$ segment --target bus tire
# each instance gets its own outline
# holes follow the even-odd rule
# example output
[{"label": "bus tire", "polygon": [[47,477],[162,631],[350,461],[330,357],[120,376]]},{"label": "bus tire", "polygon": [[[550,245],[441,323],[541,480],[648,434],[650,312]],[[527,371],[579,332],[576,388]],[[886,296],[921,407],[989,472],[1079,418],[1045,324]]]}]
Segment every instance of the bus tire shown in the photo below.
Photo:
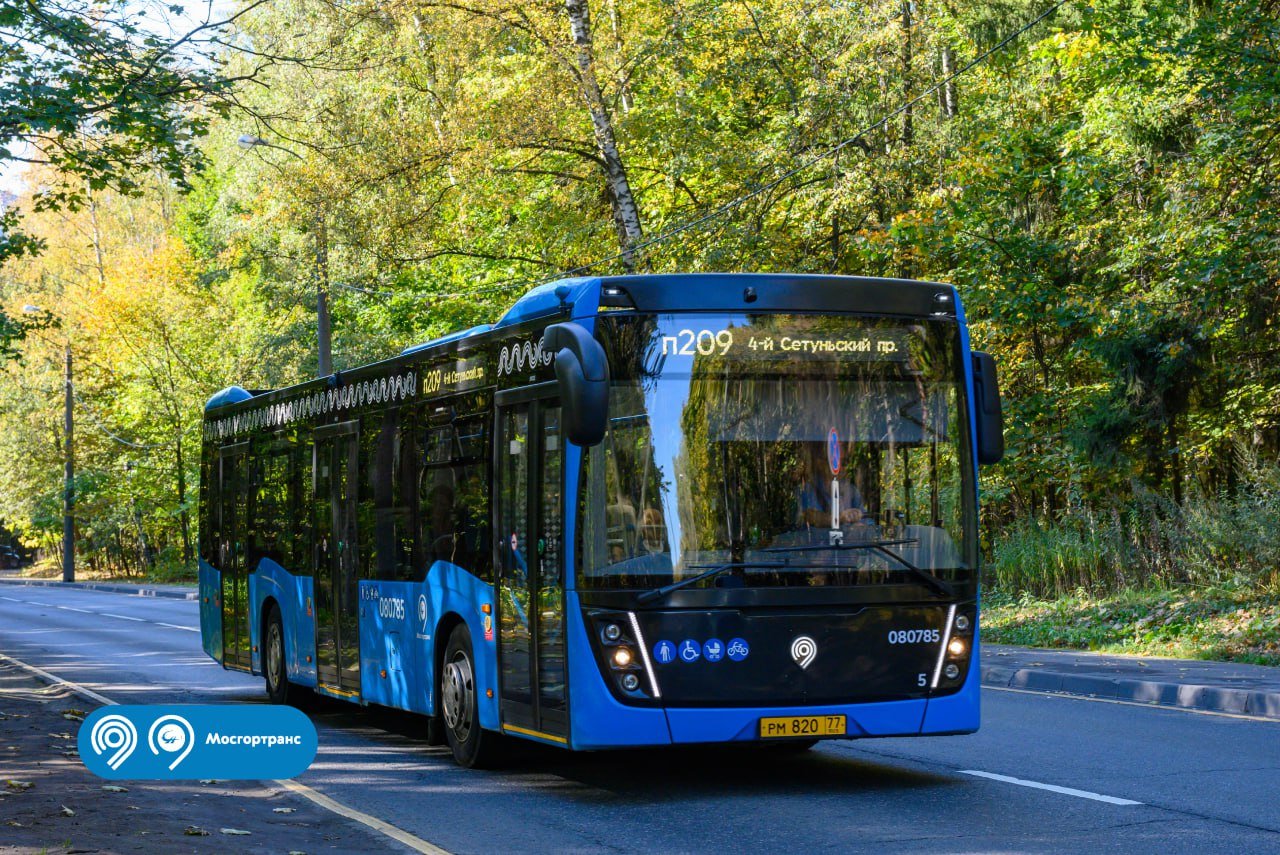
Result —
[{"label": "bus tire", "polygon": [[445,738],[458,764],[468,768],[485,768],[493,766],[498,758],[500,734],[486,731],[480,726],[473,651],[469,629],[461,622],[451,631],[441,670],[439,698],[444,724]]},{"label": "bus tire", "polygon": [[266,691],[271,704],[301,706],[306,702],[308,693],[306,689],[290,682],[288,678],[283,625],[280,611],[278,605],[272,604],[269,609],[265,625],[263,645],[263,669],[266,685]]}]

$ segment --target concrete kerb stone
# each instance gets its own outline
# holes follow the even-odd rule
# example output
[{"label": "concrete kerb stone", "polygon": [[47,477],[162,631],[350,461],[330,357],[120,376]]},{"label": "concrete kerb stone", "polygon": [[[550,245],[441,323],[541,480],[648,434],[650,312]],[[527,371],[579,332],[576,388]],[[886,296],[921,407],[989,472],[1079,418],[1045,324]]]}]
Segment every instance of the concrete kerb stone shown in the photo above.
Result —
[{"label": "concrete kerb stone", "polygon": [[982,671],[983,685],[1029,691],[1087,696],[1169,707],[1280,719],[1280,692],[1266,692],[1210,686],[1115,678],[1096,675],[1066,673],[1039,668],[1004,668],[997,666],[983,666]]},{"label": "concrete kerb stone", "polygon": [[145,597],[187,600],[196,600],[200,596],[196,590],[185,591],[136,585],[89,582],[75,582],[67,583],[57,580],[10,578],[0,578],[0,584],[7,584],[43,587],[61,587],[126,594]]}]

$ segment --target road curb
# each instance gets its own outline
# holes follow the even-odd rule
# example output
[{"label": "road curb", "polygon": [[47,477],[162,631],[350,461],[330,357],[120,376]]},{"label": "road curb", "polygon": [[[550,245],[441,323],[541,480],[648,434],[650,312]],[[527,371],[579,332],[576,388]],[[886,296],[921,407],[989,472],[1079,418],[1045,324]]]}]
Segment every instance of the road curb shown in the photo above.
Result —
[{"label": "road curb", "polygon": [[1280,692],[1259,691],[1224,687],[1128,679],[1091,674],[1074,674],[1040,668],[1007,668],[996,666],[982,666],[982,683],[988,686],[1038,692],[1078,695],[1194,710],[1253,716],[1280,720]]},{"label": "road curb", "polygon": [[144,597],[187,600],[196,600],[199,596],[198,591],[176,591],[157,588],[150,588],[140,585],[82,582],[74,582],[68,583],[56,580],[10,578],[0,578],[0,584],[8,584],[43,587],[61,587],[117,593],[122,593]]}]

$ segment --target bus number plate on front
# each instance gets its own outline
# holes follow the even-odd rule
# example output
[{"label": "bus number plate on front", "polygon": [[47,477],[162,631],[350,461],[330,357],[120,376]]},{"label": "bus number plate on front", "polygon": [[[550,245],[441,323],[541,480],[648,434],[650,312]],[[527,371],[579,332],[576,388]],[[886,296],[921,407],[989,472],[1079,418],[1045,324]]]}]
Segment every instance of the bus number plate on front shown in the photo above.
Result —
[{"label": "bus number plate on front", "polygon": [[846,715],[819,715],[808,716],[765,717],[760,719],[759,732],[760,738],[797,738],[823,736],[846,735]]}]

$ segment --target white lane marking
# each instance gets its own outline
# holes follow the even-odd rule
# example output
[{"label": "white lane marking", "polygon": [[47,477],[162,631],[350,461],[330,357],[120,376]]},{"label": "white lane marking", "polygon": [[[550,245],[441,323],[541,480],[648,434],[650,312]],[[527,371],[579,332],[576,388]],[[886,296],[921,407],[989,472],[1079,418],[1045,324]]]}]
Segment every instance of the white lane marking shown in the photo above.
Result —
[{"label": "white lane marking", "polygon": [[[400,828],[371,815],[347,806],[303,784],[290,780],[278,779],[271,782],[307,799],[321,807],[346,818],[360,823],[424,855],[451,855],[448,850],[436,846]],[[64,679],[0,652],[0,662],[5,662],[33,673],[49,683],[64,686],[103,705],[116,705],[117,702],[76,683]]]},{"label": "white lane marking", "polygon": [[80,694],[103,705],[114,705],[116,702],[90,689],[65,680],[37,667],[0,653],[0,661],[8,663],[15,667],[26,670],[53,685],[63,685]]},{"label": "white lane marking", "polygon": [[[109,617],[137,622],[149,622],[161,626],[193,632],[200,632],[199,628],[190,627],[155,621],[150,621],[140,618],[109,613],[103,613],[62,605],[57,605],[53,607],[63,610],[85,614]],[[15,602],[33,602],[31,601],[24,601],[6,597],[2,598],[8,600]]]},{"label": "white lane marking", "polygon": [[1116,805],[1129,806],[1144,804],[1141,802],[1105,795],[1077,789],[1048,784],[977,770],[960,770],[960,773],[983,778],[1057,793]]},{"label": "white lane marking", "polygon": [[409,847],[414,851],[428,855],[450,855],[447,851],[373,816],[346,806],[311,788],[291,780],[277,780],[276,783],[324,808],[347,818],[361,823]]}]

